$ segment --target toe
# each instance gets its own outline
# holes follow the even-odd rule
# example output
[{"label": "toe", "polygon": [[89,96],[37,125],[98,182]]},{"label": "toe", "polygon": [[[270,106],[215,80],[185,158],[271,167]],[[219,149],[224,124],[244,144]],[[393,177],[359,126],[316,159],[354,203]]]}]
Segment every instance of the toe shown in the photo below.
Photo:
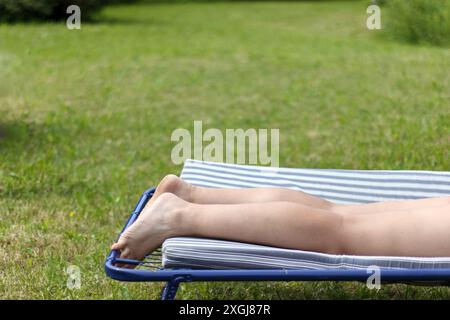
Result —
[{"label": "toe", "polygon": [[[125,248],[122,252],[120,257],[124,259],[137,260],[134,255],[132,251],[128,248]],[[123,268],[132,269],[136,268],[136,265],[132,264],[122,264],[122,266]]]},{"label": "toe", "polygon": [[111,246],[111,250],[121,250],[121,246],[118,242],[116,243],[115,243]]},{"label": "toe", "polygon": [[130,257],[130,249],[128,248],[126,248],[122,250],[121,253],[120,258],[127,259]]},{"label": "toe", "polygon": [[121,235],[118,241],[111,246],[111,249],[114,250],[122,250],[127,247],[128,247],[128,243],[127,239],[128,239],[127,233],[130,231],[126,230],[124,234]]}]

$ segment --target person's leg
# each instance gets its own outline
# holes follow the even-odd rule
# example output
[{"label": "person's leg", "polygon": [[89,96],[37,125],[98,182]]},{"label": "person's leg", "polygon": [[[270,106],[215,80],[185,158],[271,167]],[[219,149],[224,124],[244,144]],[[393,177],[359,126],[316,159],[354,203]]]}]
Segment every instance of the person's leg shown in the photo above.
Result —
[{"label": "person's leg", "polygon": [[365,215],[363,206],[361,206],[362,211],[358,213],[351,213],[343,214],[345,222],[344,232],[347,238],[347,254],[360,255],[410,256],[450,256],[450,234],[448,231],[450,228],[450,204],[445,204],[440,206],[424,207],[415,208],[408,205],[408,209],[400,211],[384,211]]},{"label": "person's leg", "polygon": [[433,198],[413,200],[391,201],[365,204],[359,205],[350,205],[336,204],[323,199],[303,192],[285,188],[236,188],[232,189],[218,188],[207,188],[195,186],[174,175],[168,175],[161,180],[156,190],[155,194],[150,201],[148,206],[159,197],[160,194],[167,192],[173,193],[184,200],[190,202],[200,204],[226,204],[257,203],[279,201],[293,202],[314,208],[328,210],[332,212],[345,213],[363,213],[363,214],[423,208],[450,204],[450,196]]},{"label": "person's leg", "polygon": [[122,250],[121,257],[139,259],[143,258],[145,254],[159,247],[166,238],[181,236],[189,236],[222,239],[261,244],[287,248],[292,248],[333,253],[339,253],[343,251],[341,247],[343,237],[341,233],[342,218],[340,214],[331,214],[328,210],[316,209],[292,202],[278,202],[235,204],[197,204],[186,202],[172,193],[164,193],[155,200],[152,206],[146,207],[137,221],[125,231],[117,243],[111,248]]},{"label": "person's leg", "polygon": [[172,174],[164,177],[158,186],[154,196],[152,197],[153,201],[162,193],[169,192],[174,194],[186,201],[199,204],[229,204],[252,203],[280,201],[294,202],[315,208],[328,209],[334,204],[326,200],[303,192],[285,188],[235,188],[231,189],[225,188],[208,188],[195,186]]},{"label": "person's leg", "polygon": [[442,197],[429,198],[410,200],[404,200],[392,201],[378,202],[366,204],[362,204],[340,205],[336,204],[332,206],[333,211],[345,214],[364,214],[384,212],[390,211],[399,211],[424,209],[434,207],[438,207],[448,205],[450,205],[450,196],[444,196]]},{"label": "person's leg", "polygon": [[413,256],[450,256],[450,236],[448,232],[450,225],[450,206],[444,206],[403,211],[373,213],[372,215],[331,213],[327,210],[317,209],[290,202],[253,203],[224,205],[220,204],[206,205],[189,203],[170,193],[165,193],[143,212],[141,218],[127,230],[112,248],[122,250],[122,257],[140,259],[147,253],[160,246],[164,240],[171,237],[184,236],[203,237],[253,243],[278,247],[339,254]]}]

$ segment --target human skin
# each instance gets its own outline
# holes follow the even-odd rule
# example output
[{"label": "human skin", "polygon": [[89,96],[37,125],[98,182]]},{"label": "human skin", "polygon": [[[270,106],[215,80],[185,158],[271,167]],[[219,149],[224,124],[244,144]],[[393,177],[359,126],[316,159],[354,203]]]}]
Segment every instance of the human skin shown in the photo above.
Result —
[{"label": "human skin", "polygon": [[168,175],[159,184],[154,195],[144,208],[138,220],[123,233],[117,243],[113,244],[112,249],[121,250],[121,258],[142,259],[148,253],[160,246],[166,238],[182,236],[205,237],[326,253],[356,255],[415,256],[450,256],[450,197],[444,197],[402,201],[394,201],[357,205],[338,205],[308,194],[294,190],[278,188],[225,189],[205,188],[194,186],[173,175]]}]

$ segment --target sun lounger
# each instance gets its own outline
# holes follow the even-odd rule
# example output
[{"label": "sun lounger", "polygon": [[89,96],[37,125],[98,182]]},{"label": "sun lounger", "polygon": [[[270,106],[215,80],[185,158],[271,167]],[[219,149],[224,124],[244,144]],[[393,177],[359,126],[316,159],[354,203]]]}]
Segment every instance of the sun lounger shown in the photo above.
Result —
[{"label": "sun lounger", "polygon": [[[335,255],[297,250],[291,250],[238,242],[188,237],[179,237],[165,240],[161,250],[149,255],[143,262],[118,258],[118,252],[111,251],[105,262],[105,271],[111,278],[122,281],[167,281],[162,295],[162,299],[174,299],[179,283],[197,281],[365,281],[373,274],[374,266],[378,269],[381,281],[385,283],[402,282],[406,283],[415,282],[423,284],[450,284],[450,257],[411,257]],[[205,187],[232,188],[278,187],[303,191],[337,203],[366,203],[391,200],[415,199],[450,195],[450,172],[416,171],[401,171],[309,169],[277,168],[228,164],[187,160],[180,176],[192,184]],[[155,190],[150,188],[143,194],[123,230],[133,223]],[[135,270],[116,266],[116,262],[136,265]]]}]

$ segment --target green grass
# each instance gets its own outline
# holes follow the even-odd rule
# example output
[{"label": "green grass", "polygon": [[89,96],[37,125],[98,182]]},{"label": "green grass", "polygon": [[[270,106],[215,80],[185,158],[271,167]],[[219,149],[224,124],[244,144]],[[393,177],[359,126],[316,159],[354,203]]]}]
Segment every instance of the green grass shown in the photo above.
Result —
[{"label": "green grass", "polygon": [[[81,31],[68,31],[63,24],[0,24],[0,298],[53,298],[57,299],[94,298],[146,299],[158,297],[162,284],[119,283],[106,278],[102,266],[109,247],[141,192],[169,172],[179,173],[181,167],[172,165],[170,133],[177,128],[192,128],[193,120],[203,120],[205,127],[226,128],[280,128],[280,162],[281,166],[328,168],[449,170],[450,130],[449,87],[450,54],[448,49],[399,43],[387,39],[382,33],[365,29],[367,1],[358,2],[280,3],[240,3],[141,5],[106,8],[97,23],[83,24]],[[199,283],[182,285],[178,298],[450,298],[450,289],[386,284],[378,293],[356,283]],[[67,290],[65,268],[72,264],[81,267],[82,285],[80,290]]]}]

